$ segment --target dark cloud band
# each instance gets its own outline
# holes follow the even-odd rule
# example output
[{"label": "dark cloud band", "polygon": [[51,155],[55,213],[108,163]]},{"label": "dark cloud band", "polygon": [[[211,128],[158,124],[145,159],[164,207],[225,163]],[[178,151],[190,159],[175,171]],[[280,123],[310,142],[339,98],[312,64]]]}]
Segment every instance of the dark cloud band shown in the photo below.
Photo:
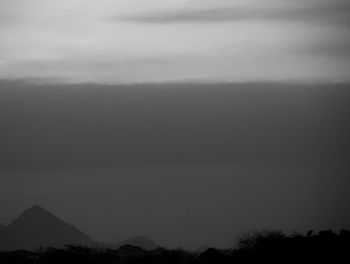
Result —
[{"label": "dark cloud band", "polygon": [[187,9],[173,11],[148,13],[119,17],[115,17],[112,19],[116,21],[125,20],[140,23],[166,24],[167,23],[205,23],[222,22],[246,20],[299,20],[320,21],[332,23],[341,23],[350,24],[350,1],[337,0],[333,2],[328,1],[310,2],[307,4],[299,4],[293,7],[282,7],[284,6],[268,7],[267,8],[246,6],[246,7],[232,5],[224,7],[208,8],[204,8],[196,10],[185,10]]}]

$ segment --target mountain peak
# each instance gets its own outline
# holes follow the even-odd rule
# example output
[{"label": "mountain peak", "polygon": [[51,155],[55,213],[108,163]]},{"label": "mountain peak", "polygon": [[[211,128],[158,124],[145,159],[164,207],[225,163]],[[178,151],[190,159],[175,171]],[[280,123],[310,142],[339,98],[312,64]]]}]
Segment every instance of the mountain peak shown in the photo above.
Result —
[{"label": "mountain peak", "polygon": [[11,249],[36,249],[37,247],[58,246],[69,244],[82,244],[87,245],[93,243],[93,240],[88,236],[75,227],[63,221],[39,205],[35,205],[26,210],[9,225],[5,230],[6,234],[0,241],[0,248]]},{"label": "mountain peak", "polygon": [[119,243],[118,242],[118,247],[125,245],[129,245],[136,246],[142,248],[146,250],[153,250],[159,247],[154,241],[146,236],[141,236],[143,235],[139,236],[132,237],[126,240]]},{"label": "mountain peak", "polygon": [[25,210],[22,214],[22,215],[25,214],[43,214],[43,213],[52,215],[51,213],[41,206],[39,205],[33,205],[33,206]]},{"label": "mountain peak", "polygon": [[48,211],[42,207],[43,206],[37,205],[33,205],[33,206],[27,209],[27,210],[36,211]]},{"label": "mountain peak", "polygon": [[54,215],[42,207],[38,205],[35,205],[27,209],[10,224],[10,226],[22,225],[24,222],[27,226],[29,224],[36,225],[41,223],[42,222],[48,222],[46,221],[53,222],[62,222],[60,223],[64,222],[58,218]]}]

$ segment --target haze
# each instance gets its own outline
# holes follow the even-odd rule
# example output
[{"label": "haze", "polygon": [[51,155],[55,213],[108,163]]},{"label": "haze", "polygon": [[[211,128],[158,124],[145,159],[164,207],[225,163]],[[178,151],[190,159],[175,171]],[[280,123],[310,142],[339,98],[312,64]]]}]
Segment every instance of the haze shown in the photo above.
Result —
[{"label": "haze", "polygon": [[209,84],[205,85],[181,84],[168,84],[128,86],[68,85],[37,86],[12,82],[1,82],[0,97],[0,176],[0,223],[6,223],[34,204],[40,204],[64,220],[75,225],[96,240],[104,242],[118,241],[136,235],[146,235],[164,246],[181,247],[196,249],[204,245],[223,247],[233,246],[235,235],[245,231],[268,229],[282,229],[287,232],[295,230],[305,232],[309,230],[350,228],[349,198],[349,136],[350,132],[349,115],[350,91],[347,84],[310,85],[290,84]]}]

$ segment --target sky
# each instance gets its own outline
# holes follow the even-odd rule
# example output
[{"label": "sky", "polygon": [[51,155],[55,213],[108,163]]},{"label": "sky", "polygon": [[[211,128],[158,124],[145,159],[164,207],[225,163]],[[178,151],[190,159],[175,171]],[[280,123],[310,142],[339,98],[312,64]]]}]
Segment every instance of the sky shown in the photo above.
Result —
[{"label": "sky", "polygon": [[350,72],[350,35],[349,31],[350,3],[345,0],[169,0],[0,0],[0,78],[29,78],[49,81],[114,83],[180,81],[241,81],[264,80],[349,81]]},{"label": "sky", "polygon": [[202,246],[231,247],[240,232],[268,229],[303,232],[330,229],[350,229],[350,162],[350,105],[350,91],[347,84],[320,85],[276,84],[176,84],[108,86],[84,85],[39,86],[8,82],[0,82],[0,224],[7,224],[26,209],[37,203],[69,223],[73,224],[97,241],[116,242],[133,236],[146,235],[163,246],[197,249]]}]

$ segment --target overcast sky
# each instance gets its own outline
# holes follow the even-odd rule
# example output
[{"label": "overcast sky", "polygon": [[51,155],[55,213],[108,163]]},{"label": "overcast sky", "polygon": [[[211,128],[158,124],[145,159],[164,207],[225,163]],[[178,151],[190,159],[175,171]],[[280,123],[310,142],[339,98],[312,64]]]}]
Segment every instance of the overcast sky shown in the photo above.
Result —
[{"label": "overcast sky", "polygon": [[126,82],[177,80],[280,80],[290,79],[307,80],[324,80],[331,81],[348,80],[350,75],[350,35],[349,31],[350,3],[346,0],[172,0],[0,0],[0,77],[33,77],[61,79],[69,81]]},{"label": "overcast sky", "polygon": [[271,84],[182,85],[98,86],[87,85],[37,86],[0,83],[0,224],[7,224],[24,210],[37,203],[63,219],[77,226],[98,241],[115,241],[137,235],[147,235],[165,246],[197,248],[205,244],[223,247],[231,246],[235,235],[243,231],[267,229],[282,229],[288,232],[295,230],[305,232],[309,230],[350,228],[350,164],[350,105],[350,91],[347,84],[310,86]]}]

